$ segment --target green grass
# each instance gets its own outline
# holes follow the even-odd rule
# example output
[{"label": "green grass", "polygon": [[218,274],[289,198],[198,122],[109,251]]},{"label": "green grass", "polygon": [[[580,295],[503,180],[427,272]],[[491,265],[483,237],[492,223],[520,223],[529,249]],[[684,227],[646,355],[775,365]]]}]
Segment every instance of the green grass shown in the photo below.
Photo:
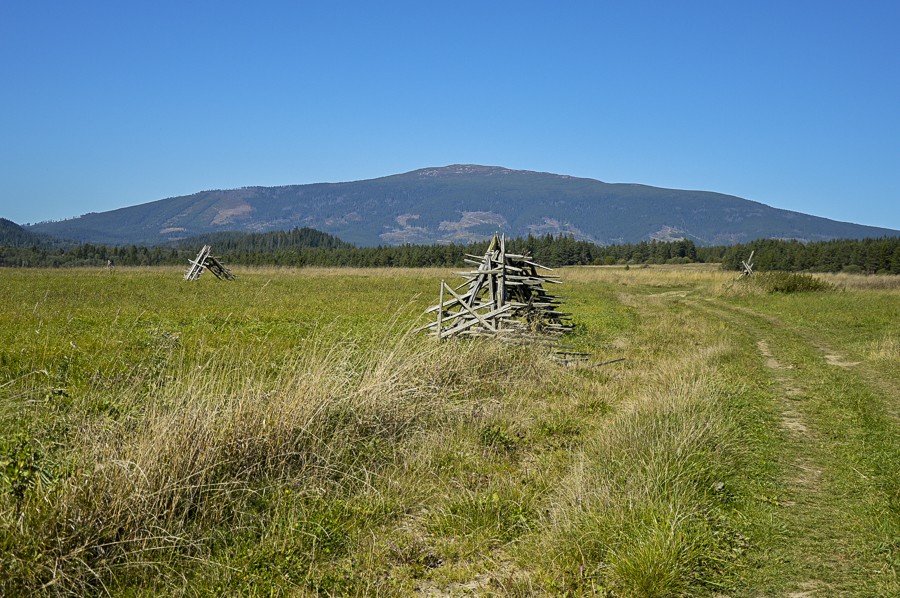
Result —
[{"label": "green grass", "polygon": [[184,282],[178,269],[0,271],[0,412],[0,590],[1,594],[250,595],[466,593],[638,596],[717,595],[896,595],[899,526],[897,480],[898,288],[856,288],[850,283],[825,293],[743,294],[725,290],[734,273],[673,268],[623,269],[563,269],[565,304],[578,326],[567,342],[593,353],[590,364],[561,367],[540,350],[476,341],[443,342],[410,333],[450,272],[439,270],[238,270],[237,282]]}]

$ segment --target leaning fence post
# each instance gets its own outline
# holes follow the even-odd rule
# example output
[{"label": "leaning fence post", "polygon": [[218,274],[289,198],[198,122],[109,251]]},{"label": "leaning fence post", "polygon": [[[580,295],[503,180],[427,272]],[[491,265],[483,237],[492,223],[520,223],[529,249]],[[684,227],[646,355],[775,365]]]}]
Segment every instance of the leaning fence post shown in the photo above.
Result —
[{"label": "leaning fence post", "polygon": [[441,341],[442,325],[443,298],[445,282],[442,278],[440,289],[439,300],[437,314],[437,340]]}]

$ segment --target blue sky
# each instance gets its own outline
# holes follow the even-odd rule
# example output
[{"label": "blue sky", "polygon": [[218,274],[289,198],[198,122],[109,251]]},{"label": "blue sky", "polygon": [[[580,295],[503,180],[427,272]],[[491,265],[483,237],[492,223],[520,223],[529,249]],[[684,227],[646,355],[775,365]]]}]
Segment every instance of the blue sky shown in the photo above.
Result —
[{"label": "blue sky", "polygon": [[0,216],[22,223],[70,217],[208,189],[358,180],[454,163],[474,163],[676,188],[712,190],[833,219],[900,229],[900,1],[813,2],[339,2],[121,2],[6,0],[0,4]]}]

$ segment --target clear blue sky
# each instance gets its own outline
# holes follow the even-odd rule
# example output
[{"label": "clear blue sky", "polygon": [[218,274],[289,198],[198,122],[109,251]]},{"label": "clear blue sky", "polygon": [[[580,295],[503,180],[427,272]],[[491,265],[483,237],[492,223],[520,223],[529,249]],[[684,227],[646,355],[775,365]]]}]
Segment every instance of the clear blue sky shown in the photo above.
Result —
[{"label": "clear blue sky", "polygon": [[900,229],[900,1],[530,2],[168,2],[3,0],[0,4],[0,216],[22,223],[76,216],[214,188],[358,180],[454,163],[474,163],[668,187],[717,191],[829,218]]}]

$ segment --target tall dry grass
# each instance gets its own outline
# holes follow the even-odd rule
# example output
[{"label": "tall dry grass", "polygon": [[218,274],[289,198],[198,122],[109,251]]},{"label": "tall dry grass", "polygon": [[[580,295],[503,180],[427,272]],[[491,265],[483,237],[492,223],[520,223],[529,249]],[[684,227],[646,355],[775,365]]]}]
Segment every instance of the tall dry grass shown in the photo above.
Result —
[{"label": "tall dry grass", "polygon": [[896,275],[873,275],[842,273],[818,273],[814,275],[838,288],[861,290],[900,290],[900,276]]},{"label": "tall dry grass", "polygon": [[679,266],[666,266],[634,267],[626,269],[619,267],[568,267],[564,269],[564,276],[567,283],[587,284],[604,283],[625,287],[642,288],[680,288],[705,289],[724,284],[735,277],[735,273],[723,271],[717,268],[711,268],[704,264],[699,264],[706,267],[691,268],[687,265]]},{"label": "tall dry grass", "polygon": [[[272,487],[298,494],[348,496],[359,487],[371,486],[381,469],[391,466],[412,439],[459,415],[470,413],[480,380],[496,383],[513,374],[509,347],[483,343],[475,345],[445,343],[439,346],[432,339],[410,336],[393,324],[382,332],[381,341],[363,351],[350,342],[312,338],[289,360],[237,350],[221,352],[200,367],[176,350],[162,367],[146,368],[155,381],[136,384],[131,380],[105,389],[116,398],[118,417],[84,417],[72,425],[66,472],[50,485],[35,484],[18,500],[8,493],[0,494],[0,594],[13,595],[45,591],[80,594],[118,587],[137,579],[183,577],[185,562],[210,559],[215,539],[224,530],[239,530],[260,513],[260,502],[271,502]],[[302,532],[315,537],[316,529]]]},{"label": "tall dry grass", "polygon": [[[621,267],[565,267],[565,279],[569,282],[589,283],[594,282],[604,282],[624,286],[651,288],[662,287],[690,286],[696,289],[707,289],[722,295],[722,288],[732,288],[740,273],[712,268],[707,264],[696,264],[692,269],[691,265],[634,267],[627,270]],[[872,275],[845,273],[812,273],[802,275],[813,277],[837,288],[861,290],[900,290],[900,275]]]}]

